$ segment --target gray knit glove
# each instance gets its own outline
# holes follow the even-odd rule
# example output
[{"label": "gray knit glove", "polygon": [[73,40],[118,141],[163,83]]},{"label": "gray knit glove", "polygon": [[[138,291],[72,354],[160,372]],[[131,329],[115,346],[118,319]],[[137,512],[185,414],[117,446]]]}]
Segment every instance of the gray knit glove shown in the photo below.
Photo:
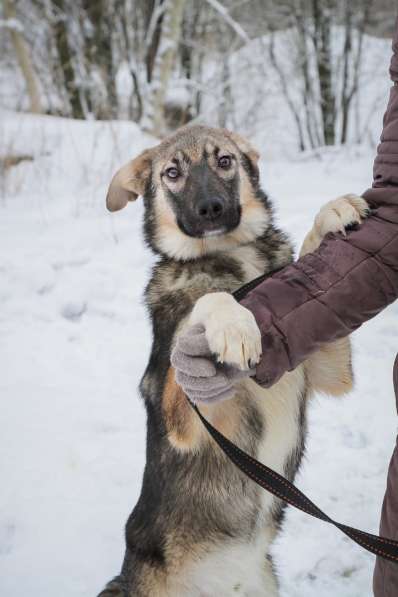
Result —
[{"label": "gray knit glove", "polygon": [[201,324],[190,327],[184,334],[178,336],[176,345],[171,355],[171,363],[175,369],[176,375],[176,380],[190,400],[194,403],[200,402],[209,404],[228,399],[234,396],[235,390],[234,386],[236,382],[244,378],[255,374],[255,368],[242,370],[230,365],[217,363],[209,348],[205,333],[205,329]]}]

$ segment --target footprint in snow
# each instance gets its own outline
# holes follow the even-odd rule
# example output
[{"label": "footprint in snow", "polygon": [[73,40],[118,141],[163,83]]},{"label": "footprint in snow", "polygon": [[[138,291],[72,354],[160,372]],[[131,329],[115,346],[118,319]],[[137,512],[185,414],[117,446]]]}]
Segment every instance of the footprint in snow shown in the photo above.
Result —
[{"label": "footprint in snow", "polygon": [[79,321],[84,313],[86,312],[87,308],[87,303],[82,301],[71,301],[64,304],[61,310],[61,315],[66,319],[75,322]]}]

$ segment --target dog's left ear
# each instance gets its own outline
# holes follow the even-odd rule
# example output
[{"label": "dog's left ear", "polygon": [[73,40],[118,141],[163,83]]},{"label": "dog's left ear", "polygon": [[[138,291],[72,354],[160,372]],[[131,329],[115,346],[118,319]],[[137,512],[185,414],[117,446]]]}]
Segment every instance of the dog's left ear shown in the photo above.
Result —
[{"label": "dog's left ear", "polygon": [[106,198],[106,205],[109,211],[113,212],[124,208],[128,202],[136,200],[139,195],[143,195],[147,181],[151,174],[151,168],[153,153],[153,149],[147,149],[137,157],[120,168],[113,177],[108,190]]},{"label": "dog's left ear", "polygon": [[259,174],[258,161],[260,156],[259,152],[242,136],[234,132],[228,130],[224,130],[225,133],[245,156],[249,162],[253,174],[258,180]]}]

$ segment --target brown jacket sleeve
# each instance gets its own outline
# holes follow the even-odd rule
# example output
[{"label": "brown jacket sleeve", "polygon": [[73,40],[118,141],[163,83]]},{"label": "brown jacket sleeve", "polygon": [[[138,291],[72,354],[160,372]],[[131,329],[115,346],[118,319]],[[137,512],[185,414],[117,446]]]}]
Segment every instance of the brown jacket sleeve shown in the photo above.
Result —
[{"label": "brown jacket sleeve", "polygon": [[256,381],[266,387],[271,386],[287,371],[293,369],[323,344],[345,336],[378,313],[398,297],[398,23],[397,19],[393,44],[393,55],[390,73],[395,84],[391,91],[380,144],[374,166],[374,182],[372,187],[362,195],[376,211],[358,230],[350,233],[345,238],[341,235],[328,235],[317,251],[306,256],[260,284],[241,301],[254,315],[262,333],[263,355],[257,368]]}]

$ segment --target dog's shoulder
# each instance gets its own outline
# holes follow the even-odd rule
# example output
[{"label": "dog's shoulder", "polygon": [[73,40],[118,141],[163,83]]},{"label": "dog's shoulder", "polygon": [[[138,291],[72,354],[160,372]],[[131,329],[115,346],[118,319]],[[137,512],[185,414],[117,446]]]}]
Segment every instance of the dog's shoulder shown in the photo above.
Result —
[{"label": "dog's shoulder", "polygon": [[242,283],[246,283],[263,274],[271,273],[287,265],[292,262],[294,253],[292,244],[288,236],[284,232],[271,225],[255,242],[237,247],[230,251],[229,255],[234,258],[239,265],[243,274]]},{"label": "dog's shoulder", "polygon": [[272,225],[264,233],[256,242],[256,248],[264,261],[268,263],[269,269],[267,270],[271,272],[282,267],[283,267],[293,261],[294,252],[293,245],[288,235],[280,229]]}]

